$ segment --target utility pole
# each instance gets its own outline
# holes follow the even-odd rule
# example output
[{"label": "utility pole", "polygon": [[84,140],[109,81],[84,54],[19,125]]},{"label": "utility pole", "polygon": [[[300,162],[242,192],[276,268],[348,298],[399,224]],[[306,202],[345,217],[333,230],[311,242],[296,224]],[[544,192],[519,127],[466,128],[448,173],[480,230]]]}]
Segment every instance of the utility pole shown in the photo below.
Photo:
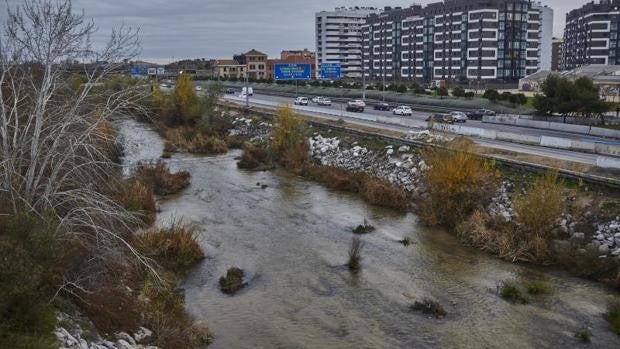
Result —
[{"label": "utility pole", "polygon": [[247,65],[246,63],[245,80],[245,90],[246,104],[246,108],[249,108],[249,93],[248,76]]}]

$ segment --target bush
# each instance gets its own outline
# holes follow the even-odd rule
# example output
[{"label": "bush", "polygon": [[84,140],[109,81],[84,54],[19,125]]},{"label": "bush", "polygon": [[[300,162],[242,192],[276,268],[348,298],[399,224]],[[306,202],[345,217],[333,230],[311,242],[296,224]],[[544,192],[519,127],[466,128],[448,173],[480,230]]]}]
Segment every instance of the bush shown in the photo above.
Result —
[{"label": "bush", "polygon": [[575,334],[575,338],[584,343],[588,343],[591,342],[591,338],[592,334],[588,329],[584,329],[577,331]]},{"label": "bush", "polygon": [[375,229],[375,227],[367,223],[366,219],[364,219],[364,223],[359,225],[353,229],[353,233],[358,234],[365,234],[373,232]]},{"label": "bush", "polygon": [[177,193],[189,186],[191,176],[188,171],[183,171],[175,173],[171,173],[169,169],[165,163],[159,161],[158,163],[152,164],[139,163],[134,170],[133,178],[142,182],[152,188],[153,192],[158,195],[168,195]]},{"label": "bush", "polygon": [[500,94],[499,99],[505,101],[510,101],[512,97],[512,94],[509,92],[505,91]]},{"label": "bush", "polygon": [[189,225],[184,225],[174,221],[169,228],[152,228],[138,235],[135,240],[135,247],[146,257],[151,258],[167,270],[178,272],[182,272],[186,271],[200,261],[205,258],[204,254],[197,239],[196,227]]},{"label": "bush", "polygon": [[358,193],[368,202],[375,205],[403,211],[409,207],[409,199],[404,190],[376,177],[360,172],[351,172],[337,167],[329,166],[314,166],[306,170],[308,171],[303,174],[312,179],[322,182],[330,189],[340,190]]},{"label": "bush", "polygon": [[527,293],[531,295],[543,295],[550,294],[552,291],[552,287],[549,283],[542,281],[532,281],[528,283],[527,282],[526,287]]},{"label": "bush", "polygon": [[439,225],[454,228],[470,216],[476,209],[486,207],[489,203],[497,188],[496,174],[494,170],[494,164],[484,160],[472,152],[468,146],[459,146],[458,150],[429,149],[422,153],[422,158],[429,167],[422,176],[429,196],[421,198],[416,209],[423,223],[430,226]]},{"label": "bush", "polygon": [[429,299],[424,299],[421,301],[417,301],[413,303],[410,307],[410,309],[416,311],[420,311],[424,314],[434,315],[436,318],[443,318],[448,314],[439,302]]},{"label": "bush", "polygon": [[605,315],[606,320],[608,321],[614,333],[620,335],[620,301],[617,300],[609,304],[607,313]]},{"label": "bush", "polygon": [[438,95],[442,98],[448,96],[448,89],[446,87],[442,86],[437,89],[437,95]]},{"label": "bush", "polygon": [[309,159],[309,153],[308,142],[306,134],[306,127],[305,122],[288,107],[278,109],[275,121],[275,125],[272,131],[272,138],[270,147],[275,157],[286,167],[292,170],[301,170]]},{"label": "bush", "polygon": [[250,143],[246,143],[244,147],[243,152],[237,164],[238,168],[250,170],[261,171],[268,170],[273,168],[271,157],[268,150],[262,147],[258,147]]},{"label": "bush", "polygon": [[228,269],[226,276],[222,276],[219,280],[220,289],[227,294],[233,294],[235,293],[246,285],[243,281],[244,275],[244,271],[236,267],[232,267]]},{"label": "bush", "polygon": [[498,91],[494,89],[487,89],[482,96],[482,97],[491,101],[494,102],[500,99],[500,95]]},{"label": "bush", "polygon": [[157,209],[157,205],[155,200],[153,188],[140,180],[134,178],[126,181],[121,184],[121,189],[115,196],[116,201],[129,211],[137,213],[145,225],[150,225],[154,222]]},{"label": "bush", "polygon": [[513,204],[517,219],[522,229],[529,236],[528,240],[532,241],[534,257],[540,260],[547,258],[550,252],[548,246],[548,242],[552,236],[552,230],[557,220],[563,212],[563,199],[562,197],[563,185],[557,181],[557,171],[549,171],[546,175],[536,180],[529,188],[525,194],[517,194],[513,199]]},{"label": "bush", "polygon": [[519,304],[527,304],[528,300],[525,296],[521,290],[515,283],[511,282],[505,282],[498,286],[499,292],[501,297],[509,302]]},{"label": "bush", "polygon": [[358,272],[361,268],[361,252],[364,246],[364,242],[358,237],[353,237],[351,243],[348,253],[349,259],[347,265],[350,271],[354,272],[354,273]]},{"label": "bush", "polygon": [[183,297],[176,288],[176,284],[167,278],[162,282],[151,275],[143,281],[142,296],[149,301],[145,303],[145,325],[157,335],[153,344],[164,349],[189,348],[199,348],[209,344],[212,341],[213,337],[206,326],[199,324],[194,324],[192,320],[185,311]]},{"label": "bush", "polygon": [[453,88],[452,95],[455,97],[465,97],[466,92],[465,91],[461,86],[457,86]]},{"label": "bush", "polygon": [[464,96],[465,98],[470,99],[474,98],[475,97],[475,93],[471,91],[470,92],[466,92]]},{"label": "bush", "polygon": [[25,214],[10,216],[0,216],[0,348],[53,348],[56,340],[52,334],[56,321],[54,309],[49,302],[56,289],[58,275],[52,271],[59,269],[61,261],[63,248],[56,233],[57,224],[53,221],[46,221],[35,215]]}]

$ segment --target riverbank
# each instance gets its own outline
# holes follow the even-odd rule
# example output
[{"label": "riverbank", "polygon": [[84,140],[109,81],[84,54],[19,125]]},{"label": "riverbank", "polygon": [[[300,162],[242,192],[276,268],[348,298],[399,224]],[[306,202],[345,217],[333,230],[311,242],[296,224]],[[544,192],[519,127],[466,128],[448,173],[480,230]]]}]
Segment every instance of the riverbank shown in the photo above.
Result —
[{"label": "riverbank", "polygon": [[[578,182],[557,182],[564,202],[557,218],[549,218],[550,224],[545,230],[545,252],[539,251],[534,255],[518,246],[518,239],[508,245],[505,239],[519,230],[527,228],[515,213],[513,201],[515,195],[529,191],[538,177],[528,173],[497,168],[497,188],[485,203],[482,212],[488,217],[478,226],[466,225],[468,216],[460,218],[453,226],[462,241],[512,261],[524,261],[559,265],[577,275],[596,279],[616,287],[620,285],[618,266],[620,262],[620,250],[617,220],[619,193],[607,188],[592,188]],[[338,134],[323,130],[308,137],[309,148],[314,162],[322,166],[338,168],[352,173],[363,173],[379,178],[409,194],[414,209],[428,195],[427,180],[424,171],[429,168],[419,150],[404,146],[399,147],[385,143],[357,139],[350,135]],[[256,135],[260,133],[259,143],[264,144],[266,131],[265,122],[241,118],[233,122],[233,134],[242,134],[251,139],[256,139]],[[480,229],[484,229],[485,234],[495,234],[499,240],[490,245],[489,238],[481,238]],[[532,253],[539,247],[531,245]],[[425,137],[422,133],[416,137]],[[500,225],[506,226],[498,229]]]}]

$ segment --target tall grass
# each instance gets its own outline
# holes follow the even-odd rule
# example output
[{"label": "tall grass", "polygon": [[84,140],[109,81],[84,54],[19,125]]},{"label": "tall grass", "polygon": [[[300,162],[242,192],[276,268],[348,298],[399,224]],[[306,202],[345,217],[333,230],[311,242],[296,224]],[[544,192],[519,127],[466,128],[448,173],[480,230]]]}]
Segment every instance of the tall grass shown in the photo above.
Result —
[{"label": "tall grass", "polygon": [[347,265],[349,269],[353,272],[357,272],[362,269],[361,262],[362,258],[361,253],[364,247],[364,243],[359,237],[355,236],[352,239],[348,252],[349,259]]},{"label": "tall grass", "polygon": [[306,169],[303,174],[310,179],[316,180],[324,184],[330,189],[346,191],[360,194],[367,202],[375,205],[403,211],[409,207],[409,198],[404,190],[393,185],[382,179],[360,172],[351,172],[341,168],[330,166],[313,166]]},{"label": "tall grass", "polygon": [[191,175],[186,171],[172,173],[168,167],[164,162],[160,161],[154,164],[142,163],[138,164],[134,170],[133,177],[147,185],[158,195],[168,195],[177,193],[189,186]]},{"label": "tall grass", "polygon": [[167,270],[173,271],[178,273],[186,270],[194,265],[205,257],[197,238],[197,231],[195,226],[173,222],[170,226],[162,228],[152,228],[138,235],[135,240],[135,247],[145,256],[153,259]]},{"label": "tall grass", "polygon": [[274,122],[275,126],[272,130],[270,148],[276,158],[287,168],[294,171],[300,171],[310,159],[309,148],[306,125],[302,118],[297,115],[289,106],[278,109]]},{"label": "tall grass", "polygon": [[530,240],[533,247],[533,252],[536,259],[541,260],[549,258],[551,252],[548,246],[549,241],[552,237],[552,231],[556,222],[563,212],[564,206],[564,202],[562,194],[564,187],[562,183],[557,180],[557,171],[550,171],[543,176],[536,179],[524,194],[517,194],[513,199],[513,204],[517,219],[523,231],[526,235],[526,239]]}]

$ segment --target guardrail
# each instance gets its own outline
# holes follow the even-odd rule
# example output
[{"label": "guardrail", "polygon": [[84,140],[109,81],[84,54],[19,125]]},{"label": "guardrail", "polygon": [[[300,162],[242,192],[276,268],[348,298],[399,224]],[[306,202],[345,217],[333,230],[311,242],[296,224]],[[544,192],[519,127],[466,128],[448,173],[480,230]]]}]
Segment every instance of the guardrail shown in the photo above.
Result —
[{"label": "guardrail", "polygon": [[557,123],[558,122],[540,121],[533,120],[511,115],[498,115],[494,116],[484,116],[482,122],[517,126],[552,130],[594,136],[620,139],[620,130],[616,130],[584,125]]}]

